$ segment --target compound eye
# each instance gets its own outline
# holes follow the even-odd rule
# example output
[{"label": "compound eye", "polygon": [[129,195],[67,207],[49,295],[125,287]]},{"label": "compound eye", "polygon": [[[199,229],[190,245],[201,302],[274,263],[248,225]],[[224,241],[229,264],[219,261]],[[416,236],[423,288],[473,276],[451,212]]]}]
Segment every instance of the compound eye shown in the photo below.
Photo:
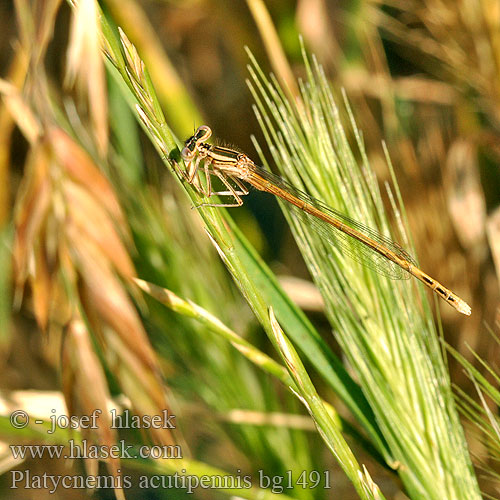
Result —
[{"label": "compound eye", "polygon": [[194,155],[194,151],[187,146],[186,146],[182,149],[181,153],[181,157],[183,160],[184,161],[188,161],[192,159]]},{"label": "compound eye", "polygon": [[208,126],[204,125],[201,125],[197,130],[194,136],[197,142],[202,142],[206,140],[212,135],[212,131],[211,130]]},{"label": "compound eye", "polygon": [[185,142],[185,145],[181,152],[181,156],[184,161],[191,160],[193,157],[195,153],[194,153],[196,146],[196,141],[194,136],[190,138]]}]

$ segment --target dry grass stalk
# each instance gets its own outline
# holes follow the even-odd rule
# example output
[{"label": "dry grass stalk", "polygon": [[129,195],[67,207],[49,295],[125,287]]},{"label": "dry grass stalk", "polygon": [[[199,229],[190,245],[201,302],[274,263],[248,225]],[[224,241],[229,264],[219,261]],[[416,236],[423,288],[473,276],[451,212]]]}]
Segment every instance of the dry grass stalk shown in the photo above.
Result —
[{"label": "dry grass stalk", "polygon": [[88,97],[88,110],[96,143],[100,154],[104,157],[108,146],[108,129],[107,122],[108,112],[106,82],[104,67],[101,51],[101,36],[99,6],[94,0],[79,0],[74,6],[69,45],[67,52],[67,62],[66,83],[70,86],[75,85],[82,96]]},{"label": "dry grass stalk", "polygon": [[[30,20],[26,8],[18,15],[24,24],[22,39],[29,40],[29,33],[39,33],[41,46],[21,44],[23,50],[29,49],[28,56],[32,66],[31,78],[23,96],[15,85],[0,80],[0,89],[6,108],[28,141],[29,147],[25,170],[15,205],[15,232],[13,252],[15,286],[18,305],[29,285],[32,295],[32,310],[41,330],[45,332],[55,325],[65,330],[63,348],[63,380],[65,396],[70,413],[89,414],[98,407],[107,416],[106,400],[109,396],[107,382],[95,351],[96,346],[101,350],[123,391],[130,399],[132,408],[137,415],[160,414],[167,406],[164,389],[156,357],[133,303],[128,294],[126,284],[135,274],[128,248],[131,240],[126,220],[112,186],[91,157],[78,142],[58,125],[53,101],[47,92],[45,72],[42,64],[58,2],[51,2],[41,17],[40,26]],[[69,55],[69,74],[74,78],[86,77],[78,85],[87,86],[90,109],[101,108],[100,114],[91,117],[98,152],[102,155],[106,149],[106,96],[99,88],[99,79],[105,85],[99,32],[88,33],[82,26],[83,19],[97,21],[96,4],[83,0],[78,6]],[[100,444],[110,445],[117,437],[106,425],[101,425],[95,435],[84,436]],[[153,441],[163,444],[172,444],[172,436],[167,428],[152,433]],[[108,465],[112,474],[117,474],[119,464],[112,460]],[[91,342],[91,335],[95,335],[97,342]],[[122,493],[117,489],[117,498],[122,498]]]}]

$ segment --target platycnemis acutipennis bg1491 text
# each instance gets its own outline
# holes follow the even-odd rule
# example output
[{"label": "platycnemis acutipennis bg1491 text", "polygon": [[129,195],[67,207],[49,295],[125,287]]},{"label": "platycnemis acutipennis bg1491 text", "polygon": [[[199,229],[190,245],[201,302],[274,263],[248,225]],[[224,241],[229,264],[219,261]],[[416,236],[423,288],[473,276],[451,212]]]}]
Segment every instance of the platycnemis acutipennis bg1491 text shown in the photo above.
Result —
[{"label": "platycnemis acutipennis bg1491 text", "polygon": [[[246,183],[258,190],[270,193],[290,203],[298,217],[305,221],[319,234],[346,254],[380,273],[393,279],[402,279],[412,275],[429,287],[450,305],[463,314],[470,315],[472,310],[467,303],[450,290],[418,268],[412,257],[397,243],[358,222],[353,220],[316,199],[297,189],[280,177],[258,166],[245,154],[229,148],[212,145],[206,142],[212,133],[210,127],[202,125],[198,128],[193,136],[186,141],[181,153],[186,169],[179,170],[184,179],[189,183],[201,194],[209,199],[212,195],[231,196],[231,203],[203,203],[204,206],[232,207],[241,206],[243,202],[241,197],[249,193]],[[225,187],[225,191],[213,191],[211,177],[217,177]],[[205,184],[201,181],[200,172],[204,172]]]}]

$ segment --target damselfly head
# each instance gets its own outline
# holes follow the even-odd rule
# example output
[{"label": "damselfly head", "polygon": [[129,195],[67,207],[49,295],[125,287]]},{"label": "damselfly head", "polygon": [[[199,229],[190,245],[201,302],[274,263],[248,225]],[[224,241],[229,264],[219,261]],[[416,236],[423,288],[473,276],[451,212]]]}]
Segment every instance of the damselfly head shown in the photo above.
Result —
[{"label": "damselfly head", "polygon": [[207,140],[212,134],[211,128],[205,125],[199,126],[194,136],[196,138],[197,142],[202,142]]},{"label": "damselfly head", "polygon": [[195,155],[199,144],[205,141],[211,136],[212,132],[210,128],[205,125],[201,125],[196,131],[193,136],[192,136],[185,141],[184,147],[181,152],[181,156],[184,161],[191,161]]}]

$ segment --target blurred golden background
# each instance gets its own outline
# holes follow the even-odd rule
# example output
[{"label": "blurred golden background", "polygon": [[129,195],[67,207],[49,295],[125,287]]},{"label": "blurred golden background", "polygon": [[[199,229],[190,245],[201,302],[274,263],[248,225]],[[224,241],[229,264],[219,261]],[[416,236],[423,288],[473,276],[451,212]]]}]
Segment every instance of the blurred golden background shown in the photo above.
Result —
[{"label": "blurred golden background", "polygon": [[[202,123],[209,124],[215,135],[245,151],[251,158],[258,158],[250,136],[263,143],[247,84],[248,47],[267,73],[272,72],[294,92],[295,81],[306,77],[298,36],[302,36],[306,49],[317,57],[336,94],[346,91],[365,142],[368,157],[382,187],[391,180],[384,158],[383,141],[387,146],[410,222],[410,231],[421,267],[470,303],[473,313],[468,319],[434,300],[434,309],[441,318],[445,340],[477,366],[472,350],[493,367],[497,367],[498,345],[487,332],[499,333],[500,219],[500,4],[495,0],[414,0],[406,3],[378,0],[337,1],[319,0],[209,0],[161,1],[103,0],[100,5],[109,20],[121,28],[143,59],[171,130],[182,142]],[[135,145],[117,137],[117,123],[127,126],[116,105],[117,83],[94,64],[91,38],[73,17],[69,2],[1,2],[0,58],[3,99],[0,110],[0,224],[4,227],[2,245],[0,364],[3,390],[58,390],[59,343],[39,332],[52,322],[57,293],[43,299],[28,287],[21,291],[26,281],[44,290],[43,278],[30,276],[30,256],[26,258],[24,275],[7,263],[17,251],[17,266],[24,249],[12,243],[16,202],[17,218],[29,225],[37,205],[22,199],[36,180],[25,181],[35,161],[29,137],[41,128],[58,157],[68,161],[53,183],[63,183],[74,159],[86,155],[64,135],[44,131],[47,124],[67,123],[94,159],[127,157],[133,167],[103,169],[112,182],[119,176],[129,177],[123,192],[104,186],[98,196],[124,225],[114,229],[126,243],[110,242],[113,264],[123,276],[133,275],[133,261],[140,274],[154,276],[154,265],[137,262],[137,252],[126,255],[130,236],[125,220],[131,215],[123,199],[133,200],[134,179],[143,178],[147,187],[134,199],[137,205],[152,199],[152,208],[144,209],[144,219],[173,225],[162,230],[176,234],[172,253],[183,251],[183,245],[191,244],[216,262],[215,251],[201,249],[202,231],[194,237],[163,218],[168,211],[162,192],[178,199],[173,183],[143,132]],[[285,287],[321,331],[328,331],[320,300],[310,286],[307,270],[276,202],[255,195],[231,216],[279,277]],[[225,321],[251,330],[251,315],[221,269],[212,281],[227,297]],[[159,277],[160,284],[204,303],[206,309],[221,296],[197,291],[197,284],[184,284],[178,270]],[[59,227],[47,235],[48,246],[61,245],[70,257],[82,258],[74,276],[86,268],[83,257],[70,246],[77,235]],[[460,363],[450,358],[451,381],[467,393],[476,393]],[[169,237],[152,232],[139,243],[134,229],[135,249],[150,251],[151,260],[168,258],[153,249],[155,240]],[[149,332],[131,312],[130,321],[140,344]],[[89,162],[86,181],[91,192],[99,183]],[[82,297],[99,288],[100,274],[96,273],[94,284],[84,283]],[[470,435],[471,452],[486,453],[482,441]],[[55,314],[63,331],[70,312],[62,307]],[[148,344],[141,355],[148,366],[157,366]],[[165,361],[159,362],[167,380],[172,367]],[[56,264],[67,270],[71,265],[61,260]],[[81,278],[75,278],[76,289],[82,291]],[[76,492],[63,498],[81,498]],[[16,102],[17,94],[29,97]],[[178,266],[191,265],[179,259]],[[96,316],[103,312],[94,306]]]}]

